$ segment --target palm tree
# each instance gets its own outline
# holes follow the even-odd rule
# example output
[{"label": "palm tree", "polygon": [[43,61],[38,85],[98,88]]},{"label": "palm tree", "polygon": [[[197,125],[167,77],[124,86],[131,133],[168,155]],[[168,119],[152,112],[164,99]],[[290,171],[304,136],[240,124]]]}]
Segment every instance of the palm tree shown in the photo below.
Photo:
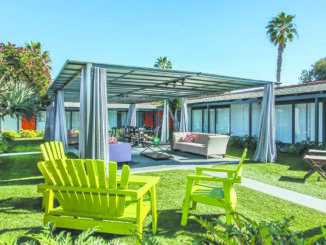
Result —
[{"label": "palm tree", "polygon": [[172,65],[171,61],[167,60],[167,59],[166,55],[165,57],[161,57],[157,58],[156,63],[155,61],[154,67],[159,68],[164,70],[165,69],[172,69]]},{"label": "palm tree", "polygon": [[[173,130],[175,133],[178,129],[178,111],[180,110],[181,106],[181,99],[179,98],[175,98],[177,99],[169,99],[169,103],[170,107],[169,113],[173,123]],[[167,59],[166,55],[165,57],[161,57],[157,58],[156,63],[155,61],[154,67],[164,70],[167,69],[172,69],[172,62],[168,60]]]},{"label": "palm tree", "polygon": [[270,40],[274,45],[274,46],[278,45],[278,55],[277,62],[276,81],[280,82],[281,71],[282,61],[282,55],[287,42],[288,41],[293,41],[294,35],[298,36],[297,31],[293,22],[295,15],[287,15],[283,12],[281,12],[277,17],[273,17],[268,23],[266,27],[267,31],[267,35],[269,35]]}]

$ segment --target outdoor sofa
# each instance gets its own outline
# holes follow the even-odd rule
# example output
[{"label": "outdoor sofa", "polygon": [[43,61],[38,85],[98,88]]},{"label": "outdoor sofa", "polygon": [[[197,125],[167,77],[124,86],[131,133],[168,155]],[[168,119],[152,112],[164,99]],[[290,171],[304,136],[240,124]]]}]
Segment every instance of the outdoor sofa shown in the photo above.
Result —
[{"label": "outdoor sofa", "polygon": [[[175,132],[173,135],[173,150],[178,150],[206,156],[207,158],[212,155],[221,155],[225,157],[227,145],[229,140],[229,135],[223,135],[203,133],[195,133]],[[185,142],[186,137],[190,135],[194,137],[192,142]]]}]

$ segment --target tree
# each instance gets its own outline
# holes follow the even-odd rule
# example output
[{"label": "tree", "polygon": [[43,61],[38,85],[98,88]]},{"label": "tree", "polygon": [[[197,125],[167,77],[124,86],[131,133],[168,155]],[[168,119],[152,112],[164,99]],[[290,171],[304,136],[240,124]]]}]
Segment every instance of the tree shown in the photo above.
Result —
[{"label": "tree", "polygon": [[172,69],[172,65],[171,61],[167,60],[167,59],[166,55],[165,57],[161,57],[157,58],[156,63],[155,61],[154,67],[161,69]]},{"label": "tree", "polygon": [[49,103],[45,94],[49,86],[51,80],[50,71],[51,68],[48,64],[51,60],[48,52],[42,52],[41,45],[40,43],[31,43],[31,45],[26,45],[26,47],[17,47],[13,44],[9,43],[8,44],[0,43],[0,140],[1,138],[1,121],[6,115],[15,116],[22,116],[29,120],[43,107]]},{"label": "tree", "polygon": [[[181,99],[179,98],[175,98],[177,99],[169,99],[169,106],[170,108],[169,113],[173,123],[173,130],[175,133],[178,129],[178,116],[181,106]],[[154,67],[164,70],[165,69],[172,69],[172,62],[168,60],[166,56],[165,57],[161,57],[157,58],[156,63],[155,61]]]},{"label": "tree", "polygon": [[269,35],[270,41],[276,46],[278,45],[277,69],[276,72],[276,81],[280,83],[281,74],[282,60],[282,56],[285,48],[288,41],[293,41],[294,37],[294,36],[298,36],[298,34],[294,22],[293,24],[294,15],[287,15],[283,12],[281,12],[278,16],[271,19],[266,27],[267,31],[267,35]]},{"label": "tree", "polygon": [[299,79],[300,83],[307,83],[317,81],[322,81],[326,80],[326,57],[317,61],[312,65],[310,70],[303,70]]}]

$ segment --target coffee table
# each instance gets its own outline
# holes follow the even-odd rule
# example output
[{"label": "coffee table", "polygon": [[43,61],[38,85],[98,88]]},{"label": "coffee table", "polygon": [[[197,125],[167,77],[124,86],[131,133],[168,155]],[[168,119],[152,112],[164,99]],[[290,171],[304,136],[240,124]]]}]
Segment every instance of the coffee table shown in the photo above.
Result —
[{"label": "coffee table", "polygon": [[139,154],[142,156],[148,157],[154,160],[164,160],[169,159],[174,157],[172,155],[167,153],[167,151],[171,149],[171,143],[163,143],[161,142],[155,143],[152,141],[142,141],[141,144],[146,148]]}]

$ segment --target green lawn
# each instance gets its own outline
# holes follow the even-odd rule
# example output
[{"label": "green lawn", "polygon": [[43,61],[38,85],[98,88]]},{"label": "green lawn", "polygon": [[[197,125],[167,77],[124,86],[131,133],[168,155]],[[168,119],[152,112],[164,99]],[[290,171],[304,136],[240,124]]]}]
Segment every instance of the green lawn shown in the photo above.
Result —
[{"label": "green lawn", "polygon": [[[36,192],[36,185],[44,181],[36,167],[36,163],[41,160],[41,155],[30,155],[26,156],[5,157],[0,159],[0,241],[12,242],[20,236],[30,232],[39,233],[42,223],[43,211],[41,207],[42,199],[41,194]],[[238,202],[238,211],[255,220],[271,220],[280,219],[283,217],[295,216],[295,222],[292,229],[299,229],[305,231],[307,236],[320,232],[320,225],[326,226],[326,214],[322,213],[261,193],[252,190],[241,186],[237,186]],[[180,226],[181,216],[181,206],[184,195],[186,182],[186,175],[192,171],[186,171],[178,170],[165,172],[149,173],[146,175],[153,175],[162,177],[157,188],[158,216],[158,231],[157,238],[164,244],[187,244],[181,239],[185,238],[179,233],[186,230],[194,233],[199,232],[204,232],[196,222],[190,220],[186,227]],[[198,211],[191,213],[207,219],[211,219],[224,210],[198,204]],[[134,238],[123,236],[116,236],[104,234],[98,234],[107,239],[117,238],[128,243]],[[145,232],[151,232],[150,215],[145,222]],[[244,171],[248,172],[247,165]]]},{"label": "green lawn", "polygon": [[[310,170],[309,166],[302,160],[303,156],[286,153],[279,153],[277,159],[277,163],[254,163],[251,161],[254,151],[248,151],[248,152],[244,167],[244,176],[253,179],[263,182],[281,187],[317,197],[322,199],[326,199],[326,180],[321,177],[317,172],[305,180],[303,178],[305,174]],[[242,150],[230,148],[228,148],[227,157],[233,157],[240,158],[242,154]],[[231,168],[236,167],[233,165],[226,165],[227,168]]]},{"label": "green lawn", "polygon": [[44,142],[42,138],[32,138],[34,139],[29,138],[25,139],[26,138],[22,138],[20,139],[14,140],[13,145],[13,147],[9,149],[8,153],[25,152],[31,152],[40,151],[40,144]]}]

